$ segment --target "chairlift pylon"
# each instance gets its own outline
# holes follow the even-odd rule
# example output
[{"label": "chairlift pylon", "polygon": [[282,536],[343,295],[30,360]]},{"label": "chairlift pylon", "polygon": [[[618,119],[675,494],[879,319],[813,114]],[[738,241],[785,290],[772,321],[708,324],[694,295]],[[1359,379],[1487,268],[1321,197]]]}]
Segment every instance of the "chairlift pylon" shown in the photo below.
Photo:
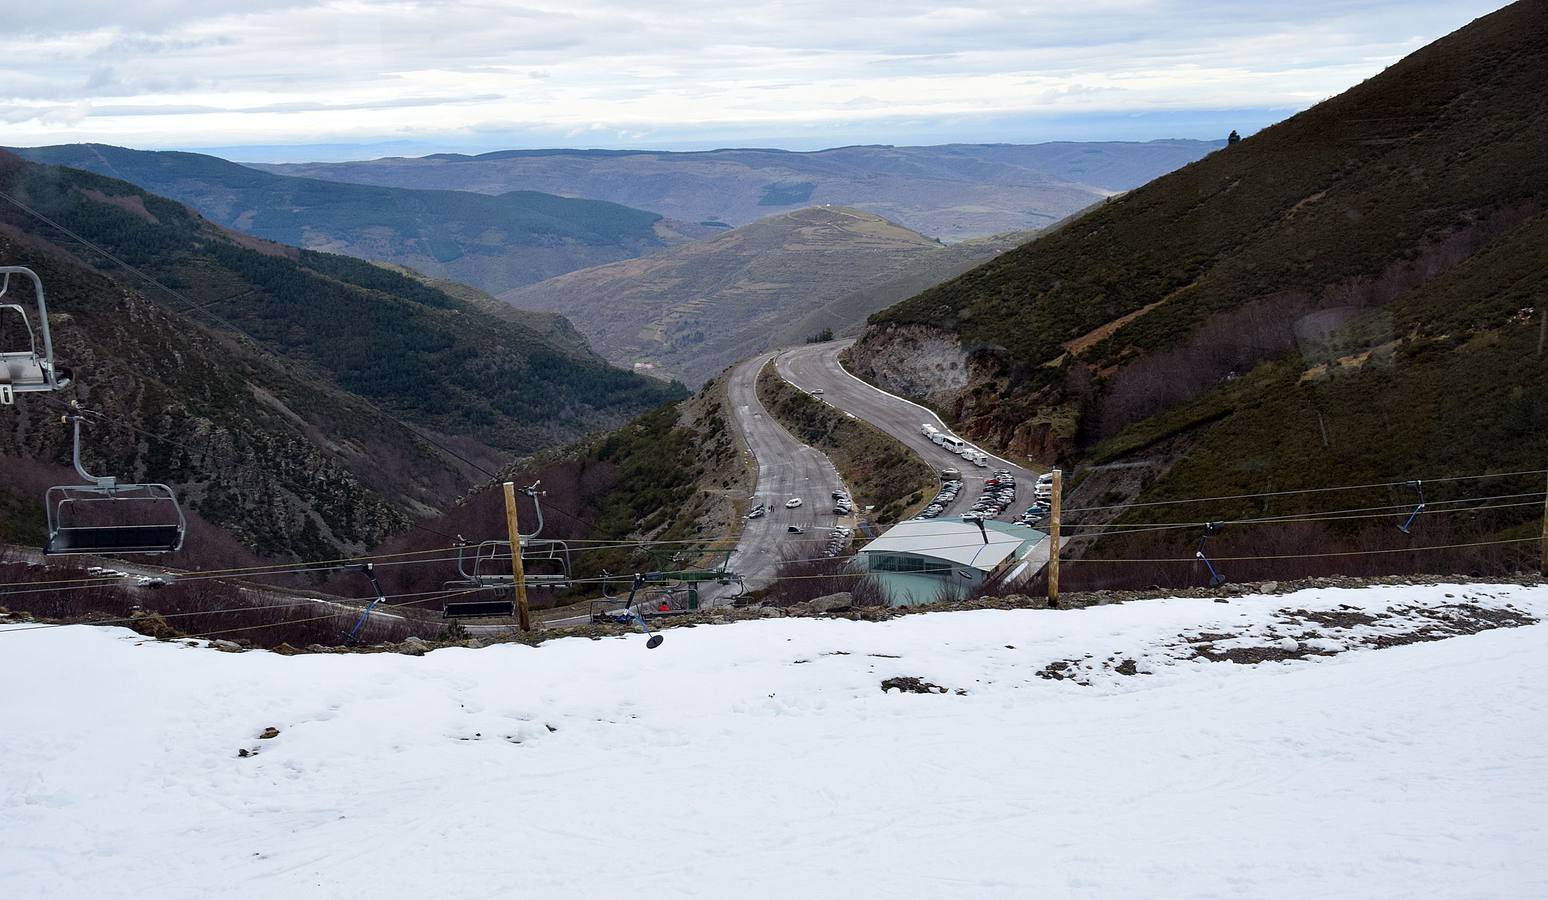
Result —
[{"label": "chairlift pylon", "polygon": [[[168,485],[156,483],[123,483],[111,476],[93,476],[85,470],[81,461],[80,413],[73,411],[63,418],[73,429],[73,462],[76,471],[88,484],[64,485],[49,487],[45,496],[48,536],[44,555],[115,554],[156,554],[173,552],[181,548],[186,531],[186,519],[173,491]],[[154,520],[120,524],[117,517],[123,513],[137,513],[136,518],[160,517]]]},{"label": "chairlift pylon", "polygon": [[[72,379],[69,369],[56,369],[42,281],[31,269],[21,266],[0,266],[0,317],[14,313],[19,318],[26,337],[25,346],[0,345],[0,405],[11,405],[17,393],[56,391],[68,387]],[[19,303],[5,301],[13,274],[30,278],[34,288],[36,314],[38,318],[38,332],[34,332],[26,307]],[[38,346],[38,333],[42,336],[42,351]]]}]

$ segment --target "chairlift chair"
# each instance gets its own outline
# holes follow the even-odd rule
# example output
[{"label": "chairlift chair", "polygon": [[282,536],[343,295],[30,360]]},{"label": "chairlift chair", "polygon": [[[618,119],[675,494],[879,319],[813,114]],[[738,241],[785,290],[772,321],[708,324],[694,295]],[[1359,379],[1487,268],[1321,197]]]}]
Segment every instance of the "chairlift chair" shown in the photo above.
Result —
[{"label": "chairlift chair", "polygon": [[448,597],[443,603],[442,618],[447,620],[467,618],[509,618],[515,614],[515,603],[512,598],[510,590],[496,587],[477,588],[478,596],[466,593],[453,597]]},{"label": "chairlift chair", "polygon": [[[537,523],[533,532],[519,535],[525,586],[530,589],[546,588],[556,590],[572,587],[571,553],[567,543],[561,540],[539,538],[544,522],[540,498],[545,492],[537,491],[540,481],[521,490],[533,500]],[[475,545],[459,543],[458,558],[459,573],[467,584],[478,587],[513,587],[515,582],[511,558],[511,541],[488,540]]]},{"label": "chairlift chair", "polygon": [[477,574],[477,564],[467,556],[468,548],[473,546],[461,540],[459,535],[458,554],[459,579],[445,582],[443,586],[450,594],[443,602],[442,618],[448,620],[466,618],[512,617],[515,613],[515,605],[512,588],[486,584]]},{"label": "chairlift chair", "polygon": [[[572,586],[571,553],[566,541],[522,535],[521,552],[525,584],[528,589],[567,589]],[[511,564],[510,541],[490,541],[459,548],[458,568],[464,582],[475,587],[513,587],[515,581]]]},{"label": "chairlift chair", "polygon": [[[68,387],[71,381],[69,370],[56,370],[42,282],[31,269],[19,266],[0,266],[0,317],[18,316],[26,336],[25,345],[0,344],[0,405],[12,405],[16,393],[55,391]],[[4,302],[9,289],[12,275],[21,275],[33,282],[38,329],[42,337],[42,353],[39,352],[37,336],[32,327],[26,308],[20,303]]]},{"label": "chairlift chair", "polygon": [[[54,486],[47,490],[45,500],[48,534],[45,555],[116,554],[159,554],[177,551],[182,545],[186,531],[186,519],[172,489],[163,483],[122,483],[112,476],[93,476],[84,469],[81,461],[80,415],[72,413],[64,418],[73,428],[73,461],[76,471],[88,484]],[[116,518],[124,512],[143,520],[121,525]]]}]

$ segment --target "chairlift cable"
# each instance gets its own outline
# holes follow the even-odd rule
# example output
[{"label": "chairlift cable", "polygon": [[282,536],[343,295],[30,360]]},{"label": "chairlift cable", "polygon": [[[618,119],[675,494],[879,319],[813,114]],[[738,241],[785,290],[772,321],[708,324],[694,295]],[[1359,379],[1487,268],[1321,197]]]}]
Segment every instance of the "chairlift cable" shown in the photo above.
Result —
[{"label": "chairlift cable", "polygon": [[[1341,557],[1399,553],[1411,553],[1538,542],[1539,538],[1532,537],[1404,548],[1318,553],[1213,557],[1217,561],[1244,561]],[[37,623],[14,626],[0,626],[0,635],[80,625],[112,625],[132,622],[138,619],[121,618],[86,622]],[[1063,560],[1069,563],[1197,563],[1197,557],[1157,558],[1106,558],[1085,557]],[[299,624],[349,614],[355,610],[340,610],[304,619],[187,635],[179,635],[177,639],[188,639],[243,630]],[[266,606],[248,606],[221,610],[160,614],[163,619],[194,615],[208,615],[295,607],[315,602],[334,602],[300,600],[290,603]],[[874,573],[868,572],[845,572],[773,577],[772,582],[867,577]],[[476,592],[479,588],[456,592],[437,591],[421,592],[423,599],[393,606],[398,607],[413,606],[435,599],[434,595],[455,596]],[[598,583],[617,580],[617,576],[606,576],[601,578],[577,579],[577,583]],[[950,572],[954,567],[920,570],[926,574]],[[388,599],[415,596],[415,594],[387,595]],[[349,598],[362,601],[374,598]]]},{"label": "chairlift cable", "polygon": [[[335,604],[342,607],[322,617],[356,614],[360,609],[343,606],[350,602],[366,602],[378,598],[374,595],[370,597],[337,598],[332,600],[299,598],[291,602],[272,604],[261,604],[220,609],[151,614],[165,620],[203,615],[221,615],[235,613],[295,608],[299,607]],[[29,623],[9,626],[0,624],[0,634],[17,633],[76,625],[97,626],[119,625],[142,621],[149,615],[134,617],[123,617],[74,622]],[[447,591],[444,587],[434,590],[383,595],[389,600],[416,597],[423,598],[409,603],[392,604],[392,608],[412,606],[435,599],[437,595],[460,595],[462,591]],[[183,635],[179,637],[191,637],[194,635]]]},{"label": "chairlift cable", "polygon": [[[1350,551],[1333,551],[1317,553],[1233,556],[1211,557],[1216,561],[1244,561],[1341,557],[1397,553],[1408,553],[1525,543],[1540,543],[1540,537],[1504,539],[1486,541],[1413,547]],[[1193,557],[1159,558],[1114,558],[1080,557],[1060,561],[1064,563],[1192,563],[1198,560]]]},{"label": "chairlift cable", "polygon": [[[1336,521],[1342,519],[1373,518],[1397,514],[1412,508],[1413,504],[1396,504],[1392,505],[1352,508],[1291,514],[1277,516],[1221,520],[1228,524],[1269,524],[1303,522]],[[1122,534],[1196,527],[1201,523],[1194,522],[1137,523],[1061,523],[1062,528],[1112,529],[1103,534]],[[1427,503],[1429,507],[1525,497],[1543,497],[1544,491],[1538,491],[1454,499]],[[1502,508],[1506,506],[1535,505],[1530,502],[1427,511],[1450,512]],[[1369,512],[1372,515],[1344,515]]]},{"label": "chairlift cable", "polygon": [[[315,573],[368,561],[395,560],[377,563],[383,566],[418,565],[457,561],[459,557],[445,556],[423,559],[402,559],[402,557],[449,551],[458,547],[444,547],[423,550],[292,563],[274,564],[269,566],[210,570],[168,575],[173,581],[182,582]],[[136,577],[132,575],[110,575],[76,579],[46,580],[12,583],[9,587],[38,587],[35,591],[0,590],[0,596],[111,586]],[[1479,511],[1537,505],[1536,501],[1451,509],[1426,509],[1424,514]],[[1328,521],[1380,517],[1387,514],[1373,516],[1349,515],[1310,519],[1271,519],[1270,524],[1298,521]],[[585,547],[572,551],[609,550],[624,547],[645,547],[649,544],[625,542],[615,546]],[[933,551],[980,546],[980,541],[958,544],[936,545],[922,550]],[[616,580],[617,576],[570,579],[574,584],[592,584]],[[859,558],[859,553],[823,558],[824,561],[841,561]],[[1223,520],[1223,524],[1263,524],[1258,520]],[[1164,526],[1168,529],[1200,527],[1196,522]],[[1140,528],[1101,535],[1139,533]],[[1500,495],[1505,498],[1517,496],[1538,496],[1534,494]]]},{"label": "chairlift cable", "polygon": [[[1212,502],[1219,502],[1268,497],[1405,486],[1411,483],[1412,479],[1392,482],[1311,488],[1211,497],[1151,501],[1134,503],[1079,507],[1063,510],[1067,513]],[[1505,478],[1520,476],[1548,474],[1548,469],[1537,469],[1511,472],[1429,478],[1423,479],[1426,483],[1434,483]]]}]

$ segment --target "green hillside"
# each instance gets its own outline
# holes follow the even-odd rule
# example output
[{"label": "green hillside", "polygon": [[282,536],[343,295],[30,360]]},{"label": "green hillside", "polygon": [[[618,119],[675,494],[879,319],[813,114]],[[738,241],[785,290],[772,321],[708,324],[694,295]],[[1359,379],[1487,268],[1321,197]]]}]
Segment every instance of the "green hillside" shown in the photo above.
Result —
[{"label": "green hillside", "polygon": [[187,203],[215,223],[280,243],[401,264],[498,292],[587,266],[633,257],[663,245],[654,228],[662,216],[612,203],[523,190],[493,194],[361,185],[273,174],[200,153],[143,151],[98,144],[73,144],[12,150],[31,161],[76,168],[127,181],[148,191]]},{"label": "green hillside", "polygon": [[[961,421],[970,433],[1018,452],[1072,462],[1134,462],[1152,467],[1140,487],[1148,499],[1542,466],[1548,457],[1541,330],[1548,289],[1548,20],[1540,3],[1520,2],[1480,19],[1333,99],[1095,209],[1060,229],[873,317],[852,361],[870,378],[923,395]],[[896,362],[922,346],[943,348],[969,372],[964,380],[931,377],[924,364],[899,377]]]},{"label": "green hillside", "polygon": [[[369,547],[421,515],[449,506],[477,474],[437,443],[487,467],[615,425],[684,393],[682,389],[613,368],[572,339],[558,340],[513,317],[492,312],[489,301],[456,297],[422,280],[346,257],[309,252],[227,233],[174,202],[118,181],[68,168],[39,166],[0,153],[0,191],[176,290],[170,295],[8,202],[0,201],[0,258],[37,268],[48,288],[58,358],[79,373],[77,393],[85,404],[122,420],[118,434],[93,434],[89,456],[93,466],[174,483],[195,511],[263,554],[329,556],[331,549]],[[18,462],[0,467],[1,508],[15,508],[51,477],[62,477],[69,454],[62,429],[47,427],[57,414],[39,397],[0,410],[0,454]],[[29,525],[12,521],[0,531],[27,535]],[[394,421],[394,415],[431,436],[429,441]],[[167,439],[135,438],[129,426]]]}]

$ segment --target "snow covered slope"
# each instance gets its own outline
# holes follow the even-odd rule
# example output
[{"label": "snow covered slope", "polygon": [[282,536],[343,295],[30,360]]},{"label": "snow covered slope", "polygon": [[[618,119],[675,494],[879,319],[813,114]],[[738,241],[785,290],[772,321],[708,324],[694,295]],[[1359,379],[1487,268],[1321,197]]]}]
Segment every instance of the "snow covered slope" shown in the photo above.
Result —
[{"label": "snow covered slope", "polygon": [[[1548,891],[1548,627],[1529,625],[1382,649],[1377,647],[1548,616],[1548,587],[1459,585],[1303,592],[1284,596],[1163,600],[1074,611],[989,611],[917,615],[880,623],[795,618],[669,631],[664,647],[648,652],[640,639],[566,640],[409,656],[226,654],[103,628],[67,627],[0,634],[0,893],[8,897],[793,896],[842,897],[1544,896]],[[882,680],[913,676],[945,693],[883,692]],[[1291,658],[1248,665],[1230,659]]]}]

